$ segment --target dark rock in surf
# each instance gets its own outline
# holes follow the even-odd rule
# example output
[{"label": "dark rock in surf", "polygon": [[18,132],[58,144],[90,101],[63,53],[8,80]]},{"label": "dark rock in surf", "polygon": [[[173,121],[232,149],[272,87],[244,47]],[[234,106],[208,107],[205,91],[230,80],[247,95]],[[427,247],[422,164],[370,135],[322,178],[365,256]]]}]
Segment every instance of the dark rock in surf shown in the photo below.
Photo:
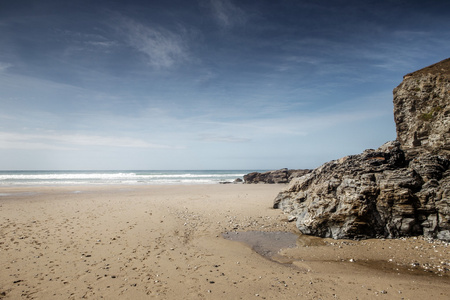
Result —
[{"label": "dark rock in surf", "polygon": [[294,178],[300,177],[310,172],[312,170],[306,169],[294,170],[290,170],[286,168],[278,170],[265,172],[261,173],[259,172],[254,172],[244,175],[244,183],[249,184],[263,183],[270,184],[279,184],[288,183]]}]

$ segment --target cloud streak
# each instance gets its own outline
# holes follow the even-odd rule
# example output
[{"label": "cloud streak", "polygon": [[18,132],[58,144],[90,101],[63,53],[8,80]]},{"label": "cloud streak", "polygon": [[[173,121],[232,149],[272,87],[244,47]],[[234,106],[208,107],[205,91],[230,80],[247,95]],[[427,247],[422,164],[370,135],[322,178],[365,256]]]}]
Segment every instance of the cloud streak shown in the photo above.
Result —
[{"label": "cloud streak", "polygon": [[4,72],[7,71],[8,67],[9,68],[13,66],[9,63],[0,62],[0,72]]},{"label": "cloud streak", "polygon": [[201,134],[199,137],[200,140],[206,142],[213,142],[232,143],[242,143],[251,141],[252,140],[248,138],[238,137],[230,135],[226,135],[208,134]]},{"label": "cloud streak", "polygon": [[210,0],[210,5],[214,18],[219,25],[224,28],[230,28],[245,23],[247,18],[245,12],[241,9],[228,0]]},{"label": "cloud streak", "polygon": [[78,147],[110,147],[133,148],[164,149],[180,149],[184,147],[174,146],[150,143],[144,140],[140,139],[125,137],[106,136],[96,135],[70,134],[28,134],[8,132],[0,132],[0,149],[33,149],[72,150]]},{"label": "cloud streak", "polygon": [[174,32],[159,26],[152,27],[144,25],[126,17],[121,17],[120,29],[126,37],[127,44],[146,56],[148,64],[159,69],[169,68],[186,61],[189,59],[187,44],[182,34]]}]

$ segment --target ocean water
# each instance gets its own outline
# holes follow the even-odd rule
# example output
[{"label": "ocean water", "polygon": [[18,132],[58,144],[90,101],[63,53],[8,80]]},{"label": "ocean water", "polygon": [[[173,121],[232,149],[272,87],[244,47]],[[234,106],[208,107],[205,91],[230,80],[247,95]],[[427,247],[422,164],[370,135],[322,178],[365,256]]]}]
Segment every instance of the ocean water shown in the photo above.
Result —
[{"label": "ocean water", "polygon": [[[256,170],[186,170],[156,171],[152,170],[146,171],[142,170],[136,171],[121,170],[113,171],[103,171],[98,171],[0,171],[0,186],[45,186],[68,185],[103,185],[116,184],[135,185],[158,184],[214,184],[226,182],[232,182],[238,178],[242,179],[244,175]],[[255,171],[263,172],[260,169]]]}]

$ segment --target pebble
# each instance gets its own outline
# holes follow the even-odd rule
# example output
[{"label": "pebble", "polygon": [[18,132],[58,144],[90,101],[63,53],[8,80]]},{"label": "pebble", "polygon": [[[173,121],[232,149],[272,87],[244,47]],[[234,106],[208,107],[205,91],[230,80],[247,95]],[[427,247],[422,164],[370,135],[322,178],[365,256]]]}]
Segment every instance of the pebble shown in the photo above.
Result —
[{"label": "pebble", "polygon": [[288,218],[288,222],[292,222],[296,220],[298,218],[295,216],[289,216]]}]

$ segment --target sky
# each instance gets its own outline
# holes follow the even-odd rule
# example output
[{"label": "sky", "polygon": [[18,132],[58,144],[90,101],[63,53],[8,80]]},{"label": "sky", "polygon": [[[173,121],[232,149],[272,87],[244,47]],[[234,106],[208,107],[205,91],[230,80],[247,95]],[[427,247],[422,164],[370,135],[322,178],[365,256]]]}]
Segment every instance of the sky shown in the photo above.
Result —
[{"label": "sky", "polygon": [[395,0],[384,1],[242,0],[150,0],[50,1],[0,0],[0,170],[101,170],[246,169],[315,168],[328,161],[380,146],[396,137],[392,100],[392,92],[406,74],[450,57],[450,1],[417,1]]}]

